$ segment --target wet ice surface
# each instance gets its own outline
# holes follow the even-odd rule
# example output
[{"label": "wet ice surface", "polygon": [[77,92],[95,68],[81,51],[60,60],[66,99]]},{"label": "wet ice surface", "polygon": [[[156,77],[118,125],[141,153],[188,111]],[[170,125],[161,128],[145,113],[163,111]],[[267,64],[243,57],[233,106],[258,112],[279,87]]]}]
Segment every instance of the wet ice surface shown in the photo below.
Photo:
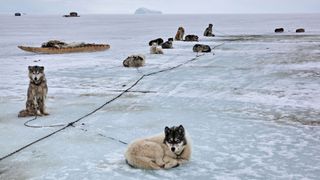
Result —
[{"label": "wet ice surface", "polygon": [[[149,55],[148,40],[159,37],[167,38],[174,36],[177,27],[183,25],[187,33],[200,35],[207,24],[212,21],[219,32],[215,38],[200,38],[201,43],[217,46],[213,53],[207,54],[177,69],[143,78],[132,90],[137,91],[150,91],[150,93],[129,92],[97,112],[76,124],[0,162],[0,179],[185,179],[317,179],[320,175],[320,131],[319,127],[320,103],[320,36],[319,15],[284,15],[279,18],[275,15],[253,16],[244,15],[180,16],[84,16],[78,18],[64,18],[53,16],[30,16],[14,17],[1,15],[0,44],[0,84],[0,158],[29,143],[58,129],[54,128],[31,129],[22,125],[29,118],[17,119],[17,113],[24,108],[28,84],[27,73],[27,65],[44,65],[49,89],[47,106],[50,116],[40,118],[33,124],[46,125],[71,122],[90,112],[121,93],[120,91],[129,87],[144,74],[176,66],[195,57],[191,42],[174,42],[175,49],[165,51],[165,55]],[[113,137],[128,142],[140,137],[147,136],[161,132],[164,126],[183,124],[191,136],[193,149],[192,160],[188,164],[171,170],[149,171],[133,169],[125,164],[123,156],[126,146],[104,136]],[[102,43],[111,43],[111,49],[104,52],[57,55],[40,55],[24,52],[16,48],[17,45],[32,45],[37,46],[50,39],[58,39],[70,42],[79,41]],[[147,55],[146,66],[138,70],[122,68],[122,60],[133,53],[143,53]],[[283,27],[291,32],[276,35],[272,33],[275,27]],[[306,27],[307,33],[297,35],[291,31],[300,27]]]}]

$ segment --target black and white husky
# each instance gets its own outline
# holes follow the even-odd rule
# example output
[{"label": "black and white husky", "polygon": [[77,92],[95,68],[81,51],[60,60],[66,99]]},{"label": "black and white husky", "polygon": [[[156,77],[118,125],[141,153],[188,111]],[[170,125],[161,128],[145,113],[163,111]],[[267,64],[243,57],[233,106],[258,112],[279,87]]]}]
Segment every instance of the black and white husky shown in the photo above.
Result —
[{"label": "black and white husky", "polygon": [[191,146],[190,141],[187,137],[184,127],[181,125],[177,127],[175,126],[170,128],[165,126],[164,133],[154,136],[146,138],[136,140],[129,145],[125,155],[126,160],[129,165],[136,168],[149,169],[168,169],[179,166],[181,164],[186,163],[190,159],[191,153]]},{"label": "black and white husky", "polygon": [[161,45],[163,49],[172,49],[173,47],[173,38],[168,38],[168,41],[165,42]]},{"label": "black and white husky", "polygon": [[211,52],[211,49],[209,45],[199,44],[195,44],[193,47],[193,52],[198,52],[196,53],[202,52],[206,52],[204,53]]}]

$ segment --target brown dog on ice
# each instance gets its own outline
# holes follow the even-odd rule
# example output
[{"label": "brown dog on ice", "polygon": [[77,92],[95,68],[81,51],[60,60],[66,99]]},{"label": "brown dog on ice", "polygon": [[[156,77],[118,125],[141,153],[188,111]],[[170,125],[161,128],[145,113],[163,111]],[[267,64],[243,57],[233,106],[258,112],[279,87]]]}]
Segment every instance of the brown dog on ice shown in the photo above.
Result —
[{"label": "brown dog on ice", "polygon": [[26,109],[23,110],[19,112],[18,117],[36,116],[49,115],[46,111],[45,103],[48,90],[48,89],[44,72],[44,67],[42,66],[30,66],[28,67],[29,73],[29,78],[30,80],[28,89],[27,94]]},{"label": "brown dog on ice", "polygon": [[185,31],[183,27],[179,27],[175,37],[175,40],[179,41],[183,41],[183,39]]}]

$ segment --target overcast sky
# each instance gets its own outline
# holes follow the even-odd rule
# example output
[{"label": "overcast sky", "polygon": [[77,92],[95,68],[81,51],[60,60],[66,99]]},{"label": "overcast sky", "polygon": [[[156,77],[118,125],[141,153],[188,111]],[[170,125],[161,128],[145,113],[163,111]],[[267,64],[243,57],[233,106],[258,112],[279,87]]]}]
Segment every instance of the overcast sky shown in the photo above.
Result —
[{"label": "overcast sky", "polygon": [[130,14],[140,7],[145,7],[150,9],[159,10],[164,13],[173,14],[196,14],[233,13],[320,13],[320,0],[0,0],[0,13],[7,13],[20,12],[38,14],[46,13],[49,14],[63,14],[70,11],[76,11],[82,14],[100,13],[107,14]]}]

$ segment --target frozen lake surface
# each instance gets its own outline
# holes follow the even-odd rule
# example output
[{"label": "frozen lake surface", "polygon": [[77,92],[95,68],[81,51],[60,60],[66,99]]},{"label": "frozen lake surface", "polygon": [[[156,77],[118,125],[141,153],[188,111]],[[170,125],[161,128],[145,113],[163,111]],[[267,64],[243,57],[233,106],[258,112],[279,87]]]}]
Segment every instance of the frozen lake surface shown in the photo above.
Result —
[{"label": "frozen lake surface", "polygon": [[[67,124],[92,111],[134,84],[143,75],[179,65],[188,61],[197,56],[192,51],[193,42],[174,42],[174,49],[164,51],[165,55],[149,55],[148,41],[160,37],[165,39],[174,36],[178,27],[183,26],[188,34],[197,34],[200,38],[200,43],[216,46],[213,53],[205,54],[186,64],[175,69],[145,77],[129,92],[104,107],[100,110],[76,123],[74,127],[69,127],[5,159],[0,162],[0,179],[28,179],[32,180],[57,179],[245,179],[320,179],[320,14],[310,15],[154,15],[150,16],[110,15],[84,15],[79,18],[63,18],[59,16],[27,16],[17,17],[0,15],[0,40],[0,158],[24,146],[61,128],[28,128],[22,124],[31,118],[17,118],[18,112],[24,108],[28,84],[27,65],[44,65],[49,88],[47,105],[50,116],[42,117],[30,124],[36,125]],[[191,136],[193,149],[192,160],[187,164],[170,170],[150,171],[134,169],[126,165],[123,154],[127,146],[111,139],[109,137],[129,142],[137,138],[152,135],[163,131],[164,127],[183,124]],[[38,46],[44,41],[55,39],[72,42],[110,43],[111,49],[103,52],[55,55],[41,55],[24,52],[17,48],[18,45]],[[128,55],[141,53],[146,55],[146,66],[138,69],[130,69],[122,67],[122,62]],[[216,38],[206,38],[202,36],[203,31],[210,22],[214,24]],[[284,27],[286,32],[281,34],[273,34],[275,27]],[[295,28],[305,28],[307,33],[295,34]],[[143,94],[137,91],[150,91]]]}]

